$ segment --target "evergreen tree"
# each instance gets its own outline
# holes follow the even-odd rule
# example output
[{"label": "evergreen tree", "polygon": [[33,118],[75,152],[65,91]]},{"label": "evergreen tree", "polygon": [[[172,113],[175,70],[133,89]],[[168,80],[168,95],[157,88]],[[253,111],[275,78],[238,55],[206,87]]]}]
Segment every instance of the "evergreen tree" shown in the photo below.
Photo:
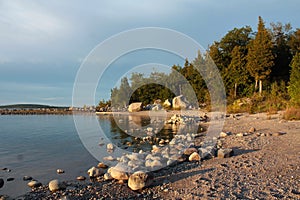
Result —
[{"label": "evergreen tree", "polygon": [[246,69],[246,59],[245,50],[243,50],[243,48],[239,46],[235,46],[231,53],[232,58],[231,61],[225,73],[225,81],[229,84],[231,84],[231,87],[234,87],[234,98],[238,97],[237,96],[237,90],[239,85],[242,84],[246,84],[248,79],[249,75]]},{"label": "evergreen tree", "polygon": [[300,52],[297,52],[293,59],[291,63],[291,71],[290,80],[288,88],[288,92],[291,98],[291,101],[299,106],[300,104]]},{"label": "evergreen tree", "polygon": [[259,81],[259,93],[261,96],[262,90],[262,81],[266,79],[269,75],[271,73],[271,69],[274,64],[274,57],[272,52],[273,46],[270,32],[266,29],[262,18],[260,17],[259,16],[258,29],[258,30],[256,35],[254,39],[250,42],[248,50],[247,61],[247,68],[250,74],[255,80],[255,92],[257,89],[258,83]]}]

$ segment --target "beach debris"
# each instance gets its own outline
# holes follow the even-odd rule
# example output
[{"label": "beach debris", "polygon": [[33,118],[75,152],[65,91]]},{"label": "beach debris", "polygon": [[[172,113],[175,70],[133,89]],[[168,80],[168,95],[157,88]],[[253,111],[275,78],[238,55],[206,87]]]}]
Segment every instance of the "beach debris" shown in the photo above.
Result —
[{"label": "beach debris", "polygon": [[38,187],[42,185],[41,183],[35,180],[33,180],[29,182],[28,183],[27,185],[32,188],[34,188]]},{"label": "beach debris", "polygon": [[50,191],[52,192],[56,192],[56,191],[65,189],[66,187],[64,183],[59,181],[60,180],[54,179],[56,180],[51,180],[48,185]]},{"label": "beach debris", "polygon": [[0,187],[1,189],[4,185],[4,181],[1,177],[0,179]]},{"label": "beach debris", "polygon": [[219,149],[217,153],[218,158],[227,158],[233,156],[233,152],[234,153],[232,149],[226,148],[222,149]]},{"label": "beach debris", "polygon": [[65,172],[65,171],[61,169],[58,169],[56,170],[57,174],[61,174]]},{"label": "beach debris", "polygon": [[87,172],[90,178],[95,178],[104,174],[104,172],[100,169],[95,167],[91,167],[93,168],[90,168]]},{"label": "beach debris", "polygon": [[152,173],[147,173],[143,171],[138,171],[134,173],[129,177],[128,184],[129,188],[133,190],[138,190],[142,189],[151,185],[153,181],[153,177]]}]

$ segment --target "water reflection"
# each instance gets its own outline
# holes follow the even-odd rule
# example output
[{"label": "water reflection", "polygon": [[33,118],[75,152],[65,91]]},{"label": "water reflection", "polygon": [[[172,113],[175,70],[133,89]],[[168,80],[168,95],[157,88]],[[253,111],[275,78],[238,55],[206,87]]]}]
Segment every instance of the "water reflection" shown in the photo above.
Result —
[{"label": "water reflection", "polygon": [[[114,144],[120,148],[132,152],[137,152],[140,150],[147,151],[151,151],[152,145],[159,145],[159,141],[162,139],[171,141],[176,133],[197,133],[202,128],[199,126],[189,125],[165,124],[165,118],[160,116],[152,117],[154,116],[126,115],[117,115],[113,116],[107,115],[102,116],[98,116],[99,122],[108,139]],[[147,138],[152,138],[149,140],[142,140],[146,137]]]}]

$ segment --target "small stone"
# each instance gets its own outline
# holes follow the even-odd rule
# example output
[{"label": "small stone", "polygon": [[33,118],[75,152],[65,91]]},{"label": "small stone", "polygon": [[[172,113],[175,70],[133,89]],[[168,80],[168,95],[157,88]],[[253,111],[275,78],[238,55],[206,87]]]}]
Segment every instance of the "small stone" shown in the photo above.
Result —
[{"label": "small stone", "polygon": [[98,168],[102,168],[105,169],[109,167],[105,164],[101,162],[97,165]]},{"label": "small stone", "polygon": [[221,132],[219,136],[222,138],[223,138],[227,137],[227,133],[223,132]]},{"label": "small stone", "polygon": [[110,173],[105,173],[104,176],[103,176],[105,180],[112,180],[113,178]]},{"label": "small stone", "polygon": [[279,132],[274,133],[271,135],[276,136],[280,136],[286,134],[286,132],[279,131]]},{"label": "small stone", "polygon": [[257,130],[253,127],[251,127],[248,132],[251,133],[253,133]]},{"label": "small stone", "polygon": [[32,177],[30,176],[24,176],[23,179],[23,181],[27,181],[32,180]]},{"label": "small stone", "polygon": [[201,159],[200,155],[196,152],[193,152],[189,157],[189,161],[193,162],[194,161],[200,161]]},{"label": "small stone", "polygon": [[60,169],[58,169],[55,171],[59,174],[60,174],[64,173],[64,170]]},{"label": "small stone", "polygon": [[13,178],[7,178],[8,183],[9,181],[13,181],[15,179]]},{"label": "small stone", "polygon": [[75,179],[82,181],[86,179],[87,178],[83,176],[79,176]]},{"label": "small stone", "polygon": [[111,150],[110,151],[114,150],[114,147],[112,143],[108,143],[107,146],[107,150]]},{"label": "small stone", "polygon": [[236,136],[239,137],[243,137],[245,135],[242,133],[237,133]]},{"label": "small stone", "polygon": [[94,178],[95,178],[102,175],[103,174],[105,173],[100,169],[95,167],[93,167],[91,168],[86,172],[88,173],[89,177]]},{"label": "small stone", "polygon": [[4,185],[4,181],[1,177],[0,179],[0,187],[1,189]]},{"label": "small stone", "polygon": [[192,148],[188,148],[184,151],[184,155],[190,156],[192,153],[197,152],[199,151],[195,148],[191,147]]},{"label": "small stone", "polygon": [[142,171],[138,171],[134,173],[129,177],[128,184],[129,188],[133,190],[139,190],[149,186],[153,181],[153,175],[151,173],[147,173]]},{"label": "small stone", "polygon": [[42,185],[40,182],[33,180],[29,182],[28,183],[27,185],[32,188],[34,188],[38,187]]},{"label": "small stone", "polygon": [[48,185],[49,189],[51,192],[55,192],[59,190],[62,190],[66,188],[66,186],[58,180],[54,179],[56,180],[51,180]]},{"label": "small stone", "polygon": [[219,149],[217,153],[218,158],[227,158],[233,156],[233,150],[231,149]]},{"label": "small stone", "polygon": [[103,160],[110,161],[116,161],[114,160],[116,159],[111,156],[106,156],[108,157],[103,157]]}]

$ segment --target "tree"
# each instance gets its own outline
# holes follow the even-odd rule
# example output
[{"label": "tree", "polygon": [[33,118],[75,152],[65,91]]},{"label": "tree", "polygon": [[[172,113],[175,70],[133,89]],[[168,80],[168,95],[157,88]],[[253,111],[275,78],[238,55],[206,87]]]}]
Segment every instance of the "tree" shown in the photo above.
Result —
[{"label": "tree", "polygon": [[234,84],[234,98],[238,97],[237,96],[237,90],[239,85],[242,84],[246,84],[246,83],[248,79],[249,75],[246,69],[246,56],[245,51],[241,46],[237,46],[232,50],[231,55],[232,57],[231,62],[228,67],[225,73],[226,82],[231,83],[233,86]]},{"label": "tree", "polygon": [[290,35],[288,43],[290,47],[291,51],[291,53],[293,56],[297,53],[296,52],[300,51],[300,28],[297,28],[296,31],[295,31]]},{"label": "tree", "polygon": [[273,52],[275,55],[274,65],[271,72],[270,76],[273,82],[274,81],[283,80],[287,83],[289,79],[290,66],[289,65],[292,59],[291,50],[288,44],[288,40],[290,36],[291,26],[289,23],[284,25],[282,23],[278,22],[276,23],[271,23],[272,32],[272,37],[274,45]]},{"label": "tree", "polygon": [[254,39],[250,42],[248,50],[247,61],[247,68],[250,74],[255,80],[255,92],[257,89],[258,83],[259,81],[259,93],[261,96],[262,90],[262,80],[264,80],[270,75],[272,66],[274,65],[274,57],[272,51],[273,47],[272,40],[270,32],[266,29],[262,18],[260,17],[259,16],[258,29],[257,33]]},{"label": "tree", "polygon": [[300,52],[297,52],[295,56],[293,58],[291,64],[291,71],[290,80],[288,88],[288,92],[291,98],[291,101],[299,106],[300,104]]}]

